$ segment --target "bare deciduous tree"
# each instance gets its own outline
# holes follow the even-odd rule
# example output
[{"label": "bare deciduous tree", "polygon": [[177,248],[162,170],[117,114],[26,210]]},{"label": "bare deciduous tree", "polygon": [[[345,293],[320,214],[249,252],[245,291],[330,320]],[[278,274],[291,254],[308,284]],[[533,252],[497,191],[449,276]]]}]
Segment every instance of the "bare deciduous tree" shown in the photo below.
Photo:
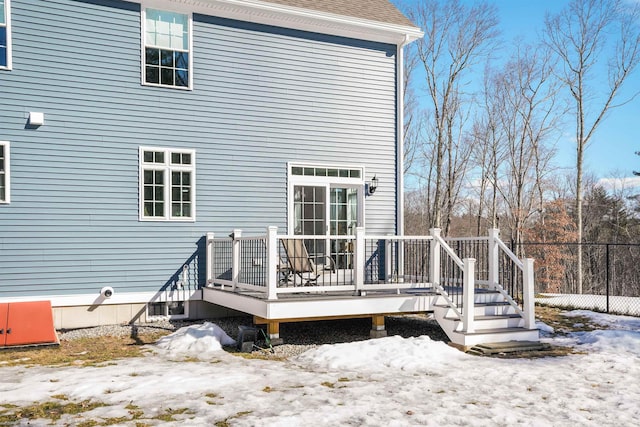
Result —
[{"label": "bare deciduous tree", "polygon": [[495,89],[497,125],[504,135],[504,171],[503,184],[497,187],[503,197],[508,210],[507,215],[513,238],[518,246],[522,241],[523,231],[528,218],[542,208],[544,189],[544,176],[551,172],[550,163],[553,153],[545,144],[550,135],[553,131],[562,112],[556,106],[558,87],[557,81],[553,77],[553,63],[547,49],[528,46],[516,49],[513,59],[506,63],[502,72],[495,74],[493,82]]},{"label": "bare deciduous tree", "polygon": [[[425,36],[416,43],[417,54],[424,71],[424,89],[428,103],[429,114],[425,121],[424,131],[426,139],[422,153],[426,172],[423,176],[433,195],[428,205],[434,210],[430,215],[429,225],[439,227],[450,223],[450,219],[469,156],[468,142],[464,138],[463,132],[471,99],[465,91],[465,85],[469,82],[464,78],[474,66],[491,51],[492,44],[496,37],[496,8],[485,3],[469,6],[462,4],[460,0],[419,2],[410,14],[413,21],[423,29]],[[443,221],[443,211],[448,213]]]},{"label": "bare deciduous tree", "polygon": [[420,148],[421,128],[422,130],[421,120],[422,120],[419,103],[416,95],[416,91],[412,83],[414,79],[414,72],[419,62],[416,50],[411,45],[406,48],[405,60],[403,72],[404,76],[403,98],[404,102],[404,140],[403,151],[404,155],[403,164],[404,173],[406,174],[410,172],[417,154]]},{"label": "bare deciduous tree", "polygon": [[[623,0],[572,0],[568,7],[555,16],[547,16],[545,21],[547,42],[563,63],[563,71],[558,75],[568,90],[573,101],[576,127],[576,211],[577,239],[581,243],[583,235],[583,217],[582,213],[583,197],[583,164],[584,152],[595,132],[609,110],[615,107],[614,103],[620,92],[621,87],[637,66],[640,59],[640,33],[638,29],[639,3],[634,5]],[[589,82],[595,77],[601,66],[608,66],[609,85],[604,92],[598,90],[603,84],[589,86]],[[577,265],[578,275],[578,292],[582,294],[582,247],[578,245]]]}]

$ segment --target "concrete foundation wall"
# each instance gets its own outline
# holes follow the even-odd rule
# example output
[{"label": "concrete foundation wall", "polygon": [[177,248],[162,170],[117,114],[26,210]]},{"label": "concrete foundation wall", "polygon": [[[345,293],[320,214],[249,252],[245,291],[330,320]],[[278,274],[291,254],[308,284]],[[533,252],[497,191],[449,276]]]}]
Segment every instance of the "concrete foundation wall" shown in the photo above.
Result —
[{"label": "concrete foundation wall", "polygon": [[[142,303],[123,304],[90,306],[53,307],[54,328],[59,329],[70,329],[92,327],[103,325],[138,323],[147,323],[146,304]],[[210,319],[247,315],[237,311],[202,301],[189,301],[189,320]]]}]

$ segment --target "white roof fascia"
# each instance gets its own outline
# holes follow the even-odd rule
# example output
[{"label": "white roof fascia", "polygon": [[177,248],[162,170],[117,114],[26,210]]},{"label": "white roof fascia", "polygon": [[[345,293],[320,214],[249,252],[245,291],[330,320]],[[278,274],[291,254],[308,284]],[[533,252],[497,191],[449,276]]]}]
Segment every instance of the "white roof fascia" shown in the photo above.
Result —
[{"label": "white roof fascia", "polygon": [[405,44],[423,37],[424,33],[417,27],[393,24],[340,15],[307,9],[282,5],[259,0],[127,0],[136,3],[141,3],[149,7],[163,7],[194,12],[224,18],[318,33],[399,45]]}]

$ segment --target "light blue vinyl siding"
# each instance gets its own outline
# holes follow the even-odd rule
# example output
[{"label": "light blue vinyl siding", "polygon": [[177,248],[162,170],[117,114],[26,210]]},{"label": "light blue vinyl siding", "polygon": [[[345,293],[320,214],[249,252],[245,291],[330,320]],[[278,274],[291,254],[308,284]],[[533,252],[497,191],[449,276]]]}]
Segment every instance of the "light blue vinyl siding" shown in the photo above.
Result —
[{"label": "light blue vinyl siding", "polygon": [[[376,194],[366,198],[366,225],[369,233],[395,232],[395,46],[263,26],[193,14],[193,91],[141,86],[139,5],[122,1],[12,0],[13,71],[0,73],[0,140],[11,142],[11,204],[0,206],[0,297],[39,295],[98,293],[101,286],[112,285],[117,291],[158,291],[187,263],[190,267],[189,287],[195,288],[204,282],[204,236],[207,231],[226,236],[235,227],[247,234],[263,233],[269,224],[287,232],[287,161],[365,166],[367,181],[376,173],[381,182]],[[196,149],[196,222],[139,222],[138,217],[138,146]],[[35,129],[25,125],[30,110],[45,113],[45,125]]]}]

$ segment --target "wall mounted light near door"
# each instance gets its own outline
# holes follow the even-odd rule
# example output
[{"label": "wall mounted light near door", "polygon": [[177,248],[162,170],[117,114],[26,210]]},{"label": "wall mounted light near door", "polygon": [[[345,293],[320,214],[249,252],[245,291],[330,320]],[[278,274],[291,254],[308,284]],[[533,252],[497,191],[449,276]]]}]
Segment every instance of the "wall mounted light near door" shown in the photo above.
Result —
[{"label": "wall mounted light near door", "polygon": [[375,176],[371,179],[370,183],[367,184],[367,193],[370,195],[374,194],[378,186],[378,179],[376,175],[373,175]]}]

